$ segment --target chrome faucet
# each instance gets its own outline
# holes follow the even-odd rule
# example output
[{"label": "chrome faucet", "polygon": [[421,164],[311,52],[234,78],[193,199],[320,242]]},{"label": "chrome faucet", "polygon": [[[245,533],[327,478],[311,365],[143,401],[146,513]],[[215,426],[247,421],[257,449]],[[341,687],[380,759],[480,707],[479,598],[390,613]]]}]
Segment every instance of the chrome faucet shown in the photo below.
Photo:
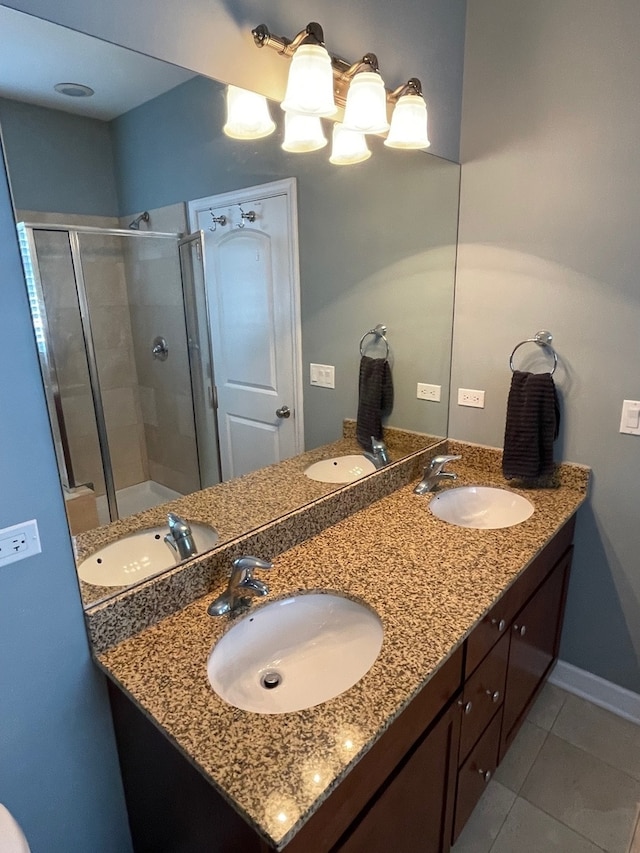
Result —
[{"label": "chrome faucet", "polygon": [[175,554],[180,560],[184,560],[197,554],[198,550],[190,527],[188,523],[173,512],[168,512],[167,519],[169,528],[169,532],[164,538],[165,543],[173,550]]},{"label": "chrome faucet", "polygon": [[380,468],[390,463],[387,447],[382,439],[377,439],[373,436],[371,436],[372,450],[371,454],[366,451],[364,455],[372,461],[376,468]]},{"label": "chrome faucet", "polygon": [[235,611],[241,604],[247,604],[250,597],[267,595],[269,591],[268,586],[252,576],[255,569],[268,570],[274,567],[272,563],[253,556],[242,556],[233,561],[233,566],[227,589],[210,604],[207,611],[209,615],[221,615]]},{"label": "chrome faucet", "polygon": [[454,480],[458,477],[454,472],[444,471],[443,468],[447,463],[461,459],[461,455],[439,455],[432,459],[429,466],[425,466],[422,480],[414,489],[415,493],[421,495],[435,490],[437,484],[443,480]]}]

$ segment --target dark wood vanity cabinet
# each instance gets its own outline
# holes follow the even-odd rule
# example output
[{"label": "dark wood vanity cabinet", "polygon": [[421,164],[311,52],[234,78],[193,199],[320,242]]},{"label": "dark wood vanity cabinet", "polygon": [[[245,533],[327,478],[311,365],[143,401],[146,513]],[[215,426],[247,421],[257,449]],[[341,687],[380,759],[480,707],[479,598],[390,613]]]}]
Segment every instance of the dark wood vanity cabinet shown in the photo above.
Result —
[{"label": "dark wood vanity cabinet", "polygon": [[471,634],[466,643],[465,676],[462,698],[460,752],[453,839],[457,838],[496,768],[506,753],[546,679],[558,653],[572,553],[572,544],[575,521],[574,516],[562,528]]},{"label": "dark wood vanity cabinet", "polygon": [[[467,638],[301,828],[283,853],[434,853],[448,852],[515,736],[557,656],[571,559],[574,517],[566,523]],[[119,688],[110,683],[109,688],[135,853],[201,853],[266,853],[272,848],[252,830],[222,797]]]}]

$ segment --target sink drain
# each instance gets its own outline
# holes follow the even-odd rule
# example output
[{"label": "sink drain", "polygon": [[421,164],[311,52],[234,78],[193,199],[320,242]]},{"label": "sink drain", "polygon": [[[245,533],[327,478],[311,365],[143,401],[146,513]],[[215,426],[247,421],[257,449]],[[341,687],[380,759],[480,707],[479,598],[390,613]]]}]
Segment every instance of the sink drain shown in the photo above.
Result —
[{"label": "sink drain", "polygon": [[262,687],[268,690],[271,690],[278,687],[282,682],[282,678],[281,674],[275,671],[270,671],[265,673],[261,677],[260,682]]}]

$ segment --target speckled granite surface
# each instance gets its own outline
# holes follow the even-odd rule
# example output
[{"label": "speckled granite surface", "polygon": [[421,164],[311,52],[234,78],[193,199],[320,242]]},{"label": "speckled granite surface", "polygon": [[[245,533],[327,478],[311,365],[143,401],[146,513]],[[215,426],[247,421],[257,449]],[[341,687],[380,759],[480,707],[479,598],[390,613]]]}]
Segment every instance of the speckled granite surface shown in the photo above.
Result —
[{"label": "speckled granite surface", "polygon": [[[314,481],[303,475],[304,470],[312,463],[329,457],[362,452],[355,438],[355,421],[345,420],[343,427],[343,438],[290,459],[231,480],[78,535],[76,539],[76,558],[78,564],[96,550],[132,532],[166,523],[167,512],[172,511],[192,522],[201,522],[213,526],[218,532],[220,546],[334,492],[341,485]],[[391,460],[395,461],[435,444],[439,438],[389,427],[384,434]],[[89,606],[130,587],[103,587],[79,581],[84,605]]]},{"label": "speckled granite surface", "polygon": [[[231,708],[214,694],[207,681],[206,664],[209,651],[230,624],[229,617],[210,618],[205,611],[224,584],[155,625],[126,640],[97,658],[107,673],[129,693],[148,716],[157,722],[256,830],[278,848],[283,847],[345,775],[351,764],[367,751],[506,589],[585,499],[589,473],[583,466],[561,466],[556,487],[523,492],[536,505],[532,517],[516,527],[487,531],[455,527],[438,520],[429,512],[430,495],[416,496],[410,483],[278,556],[268,579],[271,590],[266,602],[303,590],[336,590],[367,602],[382,618],[385,634],[380,656],[362,680],[344,694],[315,708],[284,715],[258,715]],[[491,484],[508,487],[499,471],[500,454],[489,449],[451,443],[450,450],[464,450],[464,459],[449,466],[458,470],[460,484]]]},{"label": "speckled granite surface", "polygon": [[418,475],[430,458],[447,446],[443,443],[403,458],[358,481],[334,490],[313,502],[227,543],[216,549],[114,594],[86,609],[85,618],[94,649],[102,651],[168,616],[206,593],[228,576],[233,558],[246,554],[254,554],[269,560],[315,535],[326,528],[408,483]]}]

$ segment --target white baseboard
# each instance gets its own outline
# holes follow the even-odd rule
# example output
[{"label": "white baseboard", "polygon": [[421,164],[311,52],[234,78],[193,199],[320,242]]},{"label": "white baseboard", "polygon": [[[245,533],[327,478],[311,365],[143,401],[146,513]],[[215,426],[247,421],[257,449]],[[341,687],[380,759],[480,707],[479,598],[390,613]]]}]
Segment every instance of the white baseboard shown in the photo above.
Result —
[{"label": "white baseboard", "polygon": [[640,695],[563,661],[559,659],[549,678],[549,682],[569,692],[586,699],[596,705],[612,712],[623,718],[640,725]]}]

